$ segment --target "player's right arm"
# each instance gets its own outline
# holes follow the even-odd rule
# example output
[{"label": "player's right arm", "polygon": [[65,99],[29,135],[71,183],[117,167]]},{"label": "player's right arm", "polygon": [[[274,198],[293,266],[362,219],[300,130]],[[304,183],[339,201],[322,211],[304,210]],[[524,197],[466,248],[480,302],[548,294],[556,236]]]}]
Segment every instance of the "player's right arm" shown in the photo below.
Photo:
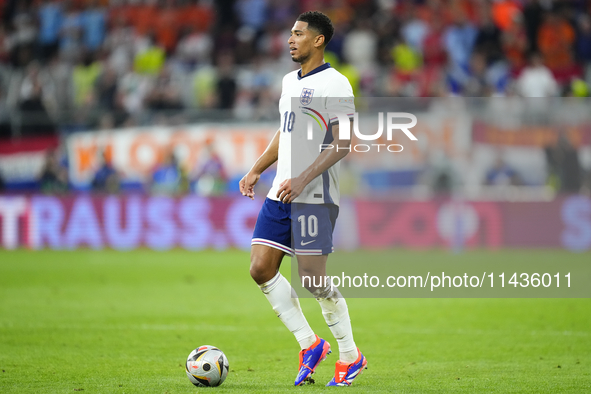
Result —
[{"label": "player's right arm", "polygon": [[254,187],[260,178],[260,175],[269,167],[278,160],[280,129],[278,129],[273,138],[261,156],[259,157],[250,170],[241,180],[239,184],[240,191],[242,195],[254,199]]}]

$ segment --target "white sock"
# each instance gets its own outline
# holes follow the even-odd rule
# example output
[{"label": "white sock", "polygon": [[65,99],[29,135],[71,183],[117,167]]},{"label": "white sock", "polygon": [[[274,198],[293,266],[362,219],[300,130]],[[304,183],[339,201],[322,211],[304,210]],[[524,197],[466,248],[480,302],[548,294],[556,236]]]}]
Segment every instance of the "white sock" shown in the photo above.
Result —
[{"label": "white sock", "polygon": [[338,343],[340,360],[346,363],[352,363],[357,359],[358,355],[357,348],[353,338],[352,329],[347,305],[345,300],[337,289],[332,291],[329,286],[323,290],[317,290],[314,294],[321,307],[323,316],[326,322]]},{"label": "white sock", "polygon": [[299,301],[289,282],[279,272],[277,275],[267,282],[259,286],[272,306],[274,311],[287,328],[292,332],[300,345],[301,349],[305,349],[311,346],[316,340],[316,336],[307,321],[301,309]]}]

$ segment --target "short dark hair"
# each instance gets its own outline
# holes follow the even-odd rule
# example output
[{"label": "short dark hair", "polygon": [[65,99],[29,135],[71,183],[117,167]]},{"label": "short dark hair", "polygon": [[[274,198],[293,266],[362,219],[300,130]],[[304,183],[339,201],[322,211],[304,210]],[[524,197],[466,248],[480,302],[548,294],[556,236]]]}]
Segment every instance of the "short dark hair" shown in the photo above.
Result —
[{"label": "short dark hair", "polygon": [[309,11],[303,13],[298,16],[297,21],[300,21],[308,23],[308,27],[317,31],[325,37],[324,45],[326,46],[330,41],[333,36],[334,32],[334,28],[330,18],[321,12],[317,11]]}]

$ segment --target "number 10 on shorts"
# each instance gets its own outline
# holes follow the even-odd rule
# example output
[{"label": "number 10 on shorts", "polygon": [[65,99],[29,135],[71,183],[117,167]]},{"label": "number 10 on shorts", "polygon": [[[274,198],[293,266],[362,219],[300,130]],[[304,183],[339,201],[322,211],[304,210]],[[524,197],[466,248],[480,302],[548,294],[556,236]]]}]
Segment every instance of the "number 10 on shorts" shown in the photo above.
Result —
[{"label": "number 10 on shorts", "polygon": [[301,233],[301,237],[304,238],[308,235],[311,237],[317,237],[318,233],[318,218],[314,215],[309,215],[307,219],[305,215],[300,215],[297,219],[300,224]]}]

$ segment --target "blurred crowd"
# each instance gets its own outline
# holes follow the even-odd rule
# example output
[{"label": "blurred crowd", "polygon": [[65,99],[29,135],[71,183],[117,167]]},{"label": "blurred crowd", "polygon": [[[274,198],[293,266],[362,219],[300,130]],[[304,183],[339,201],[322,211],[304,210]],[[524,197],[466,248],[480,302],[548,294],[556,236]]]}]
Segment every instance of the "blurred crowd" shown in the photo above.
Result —
[{"label": "blurred crowd", "polygon": [[[209,197],[214,196],[221,196],[236,188],[229,184],[229,176],[221,158],[212,144],[207,144],[204,149],[200,163],[193,168],[189,168],[177,158],[174,149],[164,150],[160,160],[156,164],[144,182],[130,182],[125,180],[121,173],[113,164],[112,150],[106,149],[100,153],[100,159],[88,188],[83,189],[102,194],[116,194],[124,192],[139,192],[165,196],[178,196],[188,194],[196,194]],[[38,180],[38,187],[41,192],[47,194],[65,194],[74,189],[68,177],[69,164],[66,156],[58,149],[52,149],[47,151],[42,171]],[[263,177],[261,184],[268,184],[268,177]],[[0,191],[4,190],[0,181]]]},{"label": "blurred crowd", "polygon": [[0,138],[47,134],[65,135],[76,131],[109,129],[140,125],[173,125],[206,120],[276,120],[282,75],[296,68],[287,51],[287,41],[296,16],[303,11],[317,9],[329,14],[335,26],[335,34],[327,49],[326,60],[348,77],[357,96],[431,97],[463,96],[474,97],[507,96],[541,97],[550,96],[589,96],[591,83],[591,2],[585,0],[200,0],[4,0],[0,4]]},{"label": "blurred crowd", "polygon": [[305,10],[320,9],[332,17],[336,30],[327,52],[327,60],[349,78],[357,95],[376,96],[486,96],[519,95],[530,97],[561,95],[588,96],[591,79],[591,2],[583,0],[306,0],[5,0],[2,10],[0,32],[0,135],[24,135],[56,131],[64,132],[145,124],[177,124],[221,113],[223,118],[253,119],[275,119],[281,77],[295,67],[289,56],[286,43],[296,15]]}]

